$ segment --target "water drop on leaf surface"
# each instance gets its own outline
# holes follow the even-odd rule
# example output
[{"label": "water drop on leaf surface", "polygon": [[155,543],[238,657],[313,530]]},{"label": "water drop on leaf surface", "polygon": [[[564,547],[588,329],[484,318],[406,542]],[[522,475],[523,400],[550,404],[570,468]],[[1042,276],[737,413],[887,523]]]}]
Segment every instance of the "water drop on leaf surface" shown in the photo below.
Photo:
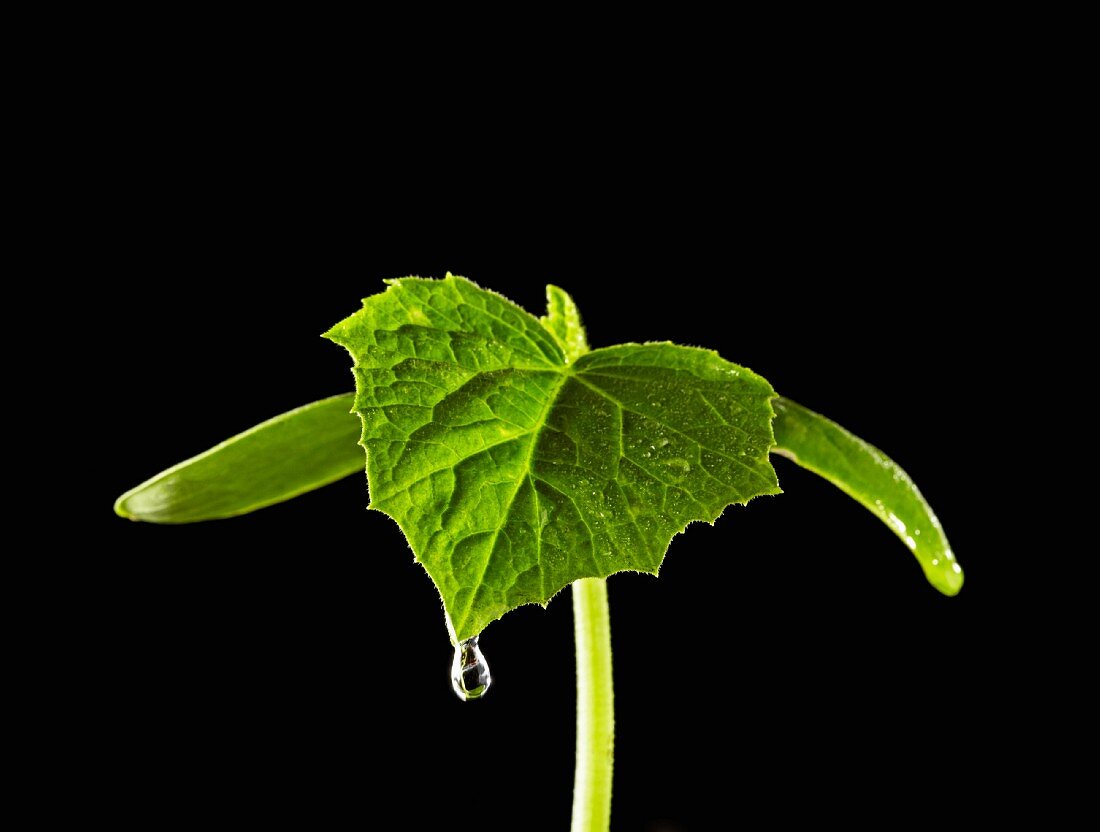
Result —
[{"label": "water drop on leaf surface", "polygon": [[451,679],[454,691],[459,698],[465,701],[481,698],[491,686],[491,676],[488,664],[478,645],[478,637],[476,636],[459,643],[456,647],[452,664]]}]

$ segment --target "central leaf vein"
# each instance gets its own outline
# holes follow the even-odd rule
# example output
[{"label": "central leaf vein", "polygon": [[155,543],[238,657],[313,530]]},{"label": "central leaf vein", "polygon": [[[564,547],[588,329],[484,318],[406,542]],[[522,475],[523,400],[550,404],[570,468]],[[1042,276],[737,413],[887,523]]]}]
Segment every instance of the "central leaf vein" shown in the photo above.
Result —
[{"label": "central leaf vein", "polygon": [[530,476],[533,454],[547,417],[562,388],[570,375],[563,368],[559,378],[547,396],[546,402],[533,430],[531,431],[526,455],[521,468],[522,474],[517,477],[515,485],[501,514],[501,521],[493,531],[479,576],[462,617],[463,624],[469,616],[472,607],[480,592],[500,534],[504,528],[521,487],[526,478],[523,474]]}]

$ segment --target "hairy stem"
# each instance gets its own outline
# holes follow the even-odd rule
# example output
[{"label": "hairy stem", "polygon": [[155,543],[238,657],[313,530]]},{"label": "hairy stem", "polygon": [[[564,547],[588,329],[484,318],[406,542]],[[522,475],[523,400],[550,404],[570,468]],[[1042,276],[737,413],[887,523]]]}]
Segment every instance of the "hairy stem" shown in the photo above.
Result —
[{"label": "hairy stem", "polygon": [[614,722],[611,642],[606,582],[601,579],[583,579],[572,583],[576,654],[577,686],[577,747],[571,832],[608,832],[610,818],[614,748]]}]

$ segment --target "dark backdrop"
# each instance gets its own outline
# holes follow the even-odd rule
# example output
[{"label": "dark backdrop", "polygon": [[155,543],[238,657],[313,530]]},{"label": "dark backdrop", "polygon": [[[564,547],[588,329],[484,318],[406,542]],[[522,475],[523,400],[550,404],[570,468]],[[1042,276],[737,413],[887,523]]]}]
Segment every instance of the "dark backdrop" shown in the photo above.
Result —
[{"label": "dark backdrop", "polygon": [[[524,607],[489,627],[481,640],[496,682],[485,701],[461,704],[448,688],[450,650],[435,590],[389,518],[367,510],[363,476],[244,518],[185,527],[135,525],[111,516],[112,498],[149,475],[282,410],[352,387],[346,354],[317,336],[393,276],[462,274],[541,314],[544,283],[555,282],[575,295],[594,346],[663,339],[712,348],[766,376],[779,391],[825,413],[889,453],[911,473],[938,512],[968,577],[960,597],[945,599],[926,584],[916,563],[888,529],[832,487],[782,459],[775,462],[785,494],[729,509],[714,527],[696,524],[672,543],[660,578],[623,574],[610,578],[618,725],[613,829],[713,829],[765,812],[777,821],[808,808],[830,818],[873,818],[883,802],[907,814],[940,812],[967,793],[966,772],[992,755],[987,708],[1002,667],[996,597],[1003,583],[960,461],[970,444],[966,403],[982,396],[988,345],[974,333],[988,314],[972,288],[982,236],[966,211],[967,188],[927,156],[897,165],[892,152],[804,156],[778,148],[778,164],[747,155],[743,176],[682,160],[660,181],[608,154],[581,167],[540,157],[513,186],[487,188],[459,156],[425,151],[416,176],[384,159],[345,165],[354,148],[313,142],[303,156],[253,135],[235,145],[232,131],[211,144],[163,136],[124,158],[87,257],[109,277],[95,289],[96,412],[102,414],[86,462],[96,545],[85,566],[92,603],[77,636],[77,655],[88,662],[85,730],[107,755],[110,778],[94,799],[112,810],[145,818],[293,818],[314,827],[351,815],[381,829],[396,806],[411,828],[563,830],[568,826],[573,747],[572,623],[568,592],[544,610]],[[391,187],[383,194],[372,187],[379,171]]]}]

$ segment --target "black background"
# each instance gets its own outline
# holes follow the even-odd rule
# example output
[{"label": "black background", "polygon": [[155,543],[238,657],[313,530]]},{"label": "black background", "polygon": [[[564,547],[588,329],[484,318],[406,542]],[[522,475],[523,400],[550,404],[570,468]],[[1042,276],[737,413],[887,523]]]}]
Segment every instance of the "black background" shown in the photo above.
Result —
[{"label": "black background", "polygon": [[389,518],[366,510],[365,479],[357,477],[249,517],[182,528],[128,523],[110,514],[113,497],[149,475],[277,412],[352,387],[347,357],[318,335],[394,276],[462,274],[541,315],[547,281],[566,287],[581,307],[593,346],[662,339],[708,347],[763,374],[778,389],[881,447],[909,471],[938,512],[968,577],[961,596],[946,599],[926,584],[916,563],[888,529],[832,487],[782,459],[775,462],[785,494],[729,509],[713,528],[697,524],[672,542],[660,578],[621,574],[610,579],[618,721],[614,830],[715,829],[762,811],[777,821],[809,808],[828,817],[873,819],[883,802],[912,815],[943,812],[971,793],[966,777],[1002,747],[988,710],[1010,669],[1004,665],[1003,576],[972,490],[975,467],[969,403],[990,395],[988,341],[973,334],[989,313],[971,283],[989,234],[971,212],[975,183],[919,138],[870,144],[768,135],[730,159],[713,133],[700,162],[682,148],[653,169],[651,155],[614,143],[570,153],[509,151],[489,185],[483,168],[430,133],[409,134],[400,160],[361,150],[338,118],[307,131],[273,116],[240,115],[228,105],[171,123],[155,108],[144,138],[116,153],[86,191],[98,225],[85,254],[108,278],[96,284],[97,427],[84,470],[96,545],[86,565],[91,607],[78,636],[90,764],[105,750],[110,781],[93,799],[134,818],[296,819],[309,825],[401,813],[399,828],[565,829],[572,779],[574,697],[570,598],[513,612],[482,635],[496,684],[485,701],[461,704],[448,687],[450,650],[436,593]]}]

